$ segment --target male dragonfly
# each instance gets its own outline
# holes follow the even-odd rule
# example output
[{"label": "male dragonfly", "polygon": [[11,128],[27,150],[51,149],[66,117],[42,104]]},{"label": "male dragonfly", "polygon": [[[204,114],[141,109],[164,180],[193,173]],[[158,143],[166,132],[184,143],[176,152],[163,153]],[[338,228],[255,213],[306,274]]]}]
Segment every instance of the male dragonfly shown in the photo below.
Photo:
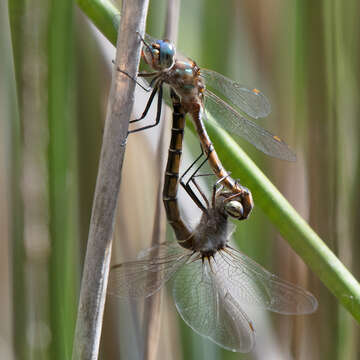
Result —
[{"label": "male dragonfly", "polygon": [[[251,194],[238,184],[223,167],[208,135],[203,121],[210,114],[219,126],[230,132],[232,136],[239,136],[251,143],[258,149],[269,155],[283,160],[294,161],[296,157],[293,151],[279,137],[272,134],[255,123],[250,118],[256,119],[266,117],[270,112],[270,105],[266,97],[257,89],[249,89],[237,83],[214,71],[201,68],[193,61],[176,52],[175,47],[172,43],[166,40],[157,40],[146,34],[146,40],[141,38],[143,43],[142,58],[155,71],[151,73],[139,73],[140,77],[152,78],[150,84],[153,89],[142,115],[139,119],[130,121],[134,123],[145,118],[157,92],[158,93],[157,114],[155,123],[128,131],[132,133],[156,126],[160,122],[163,94],[163,84],[168,84],[173,91],[180,97],[182,107],[186,113],[190,114],[201,142],[202,148],[211,167],[217,177],[223,179],[223,185],[233,192],[243,194],[249,198],[249,211],[244,212],[244,220],[250,213],[253,205]],[[215,94],[210,88],[223,96],[226,101]]]}]

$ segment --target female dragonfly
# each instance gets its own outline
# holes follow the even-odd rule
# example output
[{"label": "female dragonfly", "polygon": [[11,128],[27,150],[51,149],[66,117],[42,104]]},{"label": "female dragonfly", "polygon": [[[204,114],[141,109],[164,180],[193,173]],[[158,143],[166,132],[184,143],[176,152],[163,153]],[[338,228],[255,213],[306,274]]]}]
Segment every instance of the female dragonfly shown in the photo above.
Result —
[{"label": "female dragonfly", "polygon": [[247,352],[251,351],[255,343],[255,326],[245,311],[247,306],[253,306],[284,314],[309,314],[317,309],[317,301],[314,296],[305,290],[281,279],[266,270],[245,255],[229,245],[229,238],[233,230],[228,220],[229,216],[236,219],[243,217],[243,205],[241,195],[217,187],[221,180],[214,186],[211,201],[206,198],[192,176],[190,180],[199,191],[205,203],[200,221],[193,231],[189,228],[180,215],[179,206],[176,195],[177,191],[182,144],[182,133],[185,123],[185,112],[173,93],[174,109],[172,135],[165,177],[163,196],[168,220],[175,231],[177,242],[167,242],[148,249],[136,260],[113,266],[110,273],[108,293],[122,297],[147,297],[153,295],[170,279],[174,277],[173,294],[177,309],[183,319],[193,330],[224,348],[232,351]]},{"label": "female dragonfly", "polygon": [[[143,59],[155,71],[151,73],[140,73],[139,76],[152,78],[150,85],[154,87],[141,118],[130,121],[134,123],[145,118],[156,94],[158,92],[157,114],[155,123],[128,131],[131,133],[150,128],[157,125],[160,121],[163,93],[163,83],[168,84],[176,93],[180,97],[182,106],[186,113],[190,114],[201,142],[202,148],[206,155],[210,165],[218,178],[226,179],[222,183],[232,192],[242,193],[249,198],[249,211],[245,208],[244,219],[248,216],[253,205],[250,192],[244,193],[244,189],[230,177],[228,173],[223,167],[211,142],[203,122],[207,113],[211,114],[213,119],[222,127],[227,130],[234,136],[240,136],[268,155],[285,160],[293,161],[297,158],[287,144],[249,119],[255,119],[265,117],[270,113],[270,104],[264,95],[257,89],[250,90],[214,71],[206,69],[200,69],[195,62],[177,53],[173,44],[166,40],[155,40],[146,34],[147,41],[141,38],[144,44],[142,54]],[[226,102],[210,90],[211,87],[225,98]]]}]

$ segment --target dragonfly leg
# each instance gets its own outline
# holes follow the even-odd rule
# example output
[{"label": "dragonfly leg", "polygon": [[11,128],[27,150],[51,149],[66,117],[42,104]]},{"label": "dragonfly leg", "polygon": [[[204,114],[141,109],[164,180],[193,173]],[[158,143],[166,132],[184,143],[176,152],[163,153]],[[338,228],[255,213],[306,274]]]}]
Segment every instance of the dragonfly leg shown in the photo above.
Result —
[{"label": "dragonfly leg", "polygon": [[[145,108],[140,118],[128,121],[131,123],[137,122],[143,120],[146,116],[150,108],[156,94],[156,93],[162,86],[157,77],[158,73],[138,73],[138,77],[150,77],[154,76],[154,77],[151,81],[148,89],[146,88],[136,80],[136,79],[126,72],[117,67],[117,71],[122,73],[127,76],[131,79],[145,91],[148,92],[153,88],[152,92],[149,98]],[[129,131],[128,134],[131,133],[140,131],[157,125],[159,121],[158,119],[158,122],[148,127],[145,127],[134,130]],[[158,101],[158,113],[159,111],[159,99]],[[162,88],[161,90],[161,98],[162,96]],[[159,97],[160,95],[160,90],[159,92]],[[160,107],[160,112],[161,110],[161,105]]]},{"label": "dragonfly leg", "polygon": [[206,197],[195,180],[196,174],[199,170],[204,164],[207,160],[207,158],[206,158],[190,177],[188,181],[185,182],[183,179],[184,177],[194,166],[201,158],[204,154],[202,147],[201,148],[201,153],[190,166],[182,175],[180,179],[180,183],[184,189],[191,198],[195,203],[202,211],[207,212],[207,208],[203,205],[199,198],[194,192],[190,185],[190,182],[192,182],[199,192],[203,199],[207,207],[209,205],[208,201]]},{"label": "dragonfly leg", "polygon": [[[120,69],[121,68],[117,67],[116,70],[121,73],[125,75],[135,82],[138,86],[142,88],[144,91],[149,92],[151,91],[151,86],[148,87],[150,88],[145,88],[142,84],[138,82],[135,78],[125,71]],[[154,76],[158,73],[138,73],[138,75],[136,76],[141,77]],[[114,60],[112,60],[112,63],[115,64]]]},{"label": "dragonfly leg", "polygon": [[152,92],[148,100],[144,110],[140,118],[132,120],[130,120],[130,124],[131,123],[137,122],[143,120],[146,116],[150,108],[155,96],[158,89],[159,88],[155,87]]},{"label": "dragonfly leg", "polygon": [[[189,179],[186,183],[186,185],[188,185],[190,181],[194,178],[198,176],[197,174],[198,172],[206,162],[208,160],[209,156],[208,154],[206,157],[197,168],[193,173]],[[189,171],[191,167],[193,167],[198,160],[204,155],[204,152],[201,146],[201,153],[196,160],[192,163],[190,167],[184,174]],[[207,174],[204,175],[207,176]]]},{"label": "dragonfly leg", "polygon": [[158,96],[157,109],[157,113],[155,123],[150,125],[145,126],[132,130],[128,131],[128,134],[134,133],[154,127],[158,125],[160,121],[161,115],[162,102],[163,92],[162,84],[161,84],[157,86],[156,86],[153,91],[149,99],[145,109],[141,118],[130,121],[130,123],[131,123],[142,120],[147,114],[155,95],[158,90],[159,92]]},{"label": "dragonfly leg", "polygon": [[[213,185],[212,200],[212,206],[215,207],[215,205],[216,195],[223,190],[224,186],[225,185],[221,184],[226,178],[230,176],[231,172],[228,172],[226,175],[216,181],[217,182]],[[234,194],[237,196],[240,194],[236,193]],[[227,200],[226,198],[225,202]],[[220,183],[220,187],[219,185]]]},{"label": "dragonfly leg", "polygon": [[199,160],[204,154],[203,148],[200,145],[201,152],[200,154],[186,170],[181,176],[180,181],[180,182],[184,187],[185,183],[183,180],[183,179],[191,169]]},{"label": "dragonfly leg", "polygon": [[194,185],[202,197],[204,201],[206,203],[207,209],[209,206],[209,202],[207,198],[196,181],[194,177],[193,178],[192,176],[191,181]]},{"label": "dragonfly leg", "polygon": [[[223,178],[218,179],[214,185],[213,186],[214,189],[218,189],[216,190],[218,193],[219,189],[221,192],[221,190],[224,186],[225,185],[221,184],[228,176],[229,178],[231,174],[231,171],[227,171],[227,174],[222,177]],[[236,180],[235,183],[239,185],[240,186],[241,186]],[[217,188],[220,183],[221,185],[219,186],[221,187]]]},{"label": "dragonfly leg", "polygon": [[140,39],[147,48],[149,51],[150,52],[152,51],[151,47],[145,40],[139,32],[137,32],[137,36],[138,35]]}]

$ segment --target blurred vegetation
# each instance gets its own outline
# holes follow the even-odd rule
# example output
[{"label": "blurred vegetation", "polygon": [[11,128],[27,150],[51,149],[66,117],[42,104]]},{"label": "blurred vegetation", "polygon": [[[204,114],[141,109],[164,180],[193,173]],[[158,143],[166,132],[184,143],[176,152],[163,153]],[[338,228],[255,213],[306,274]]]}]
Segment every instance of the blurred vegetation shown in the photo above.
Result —
[{"label": "blurred vegetation", "polygon": [[[110,78],[111,56],[103,49],[109,42],[96,34],[81,11],[69,0],[45,2],[11,0],[0,3],[0,48],[3,58],[0,67],[1,169],[2,229],[0,273],[2,277],[0,340],[0,359],[70,359],[78,292],[94,189]],[[355,276],[359,279],[360,269],[356,258],[360,250],[357,237],[359,231],[360,187],[357,183],[360,173],[359,141],[360,89],[360,26],[358,19],[360,4],[357,0],[300,1],[218,0],[196,1],[183,0],[181,4],[178,48],[201,65],[215,70],[252,87],[261,88],[270,100],[273,110],[270,118],[260,121],[263,126],[285,139],[297,153],[298,162],[291,164],[268,158],[244,143],[243,148]],[[178,318],[170,293],[163,301],[159,359],[288,359],[357,359],[360,349],[358,325],[333,296],[308,269],[278,233],[258,206],[250,219],[237,227],[236,240],[242,250],[273,272],[312,291],[321,303],[316,314],[302,317],[273,316],[266,320],[271,332],[270,338],[260,338],[253,354],[244,355],[224,351],[198,336]],[[117,229],[128,241],[118,250],[124,258],[133,258],[138,250],[150,245],[158,181],[163,176],[155,171],[157,159],[149,138],[143,135],[129,138],[122,183]],[[142,330],[133,312],[123,313],[110,299],[107,304],[101,354],[102,359],[137,359],[138,343],[134,338]],[[156,37],[163,37],[166,0],[153,0],[150,5],[147,32]],[[187,131],[186,139],[190,154],[198,152],[197,140]],[[105,21],[104,34],[109,35],[114,25]],[[228,163],[228,154],[217,146],[221,159]],[[96,2],[77,0],[80,5],[91,4],[96,12]],[[145,101],[140,101],[138,109],[142,110]],[[129,324],[135,318],[133,329]]]}]

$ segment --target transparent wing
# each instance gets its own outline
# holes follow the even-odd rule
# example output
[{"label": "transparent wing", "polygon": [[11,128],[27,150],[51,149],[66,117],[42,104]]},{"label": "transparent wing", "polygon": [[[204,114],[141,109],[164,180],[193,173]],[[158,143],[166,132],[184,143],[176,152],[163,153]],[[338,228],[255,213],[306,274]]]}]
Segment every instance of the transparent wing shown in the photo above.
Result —
[{"label": "transparent wing", "polygon": [[296,161],[296,154],[289,148],[289,146],[278,137],[272,134],[258,125],[242,116],[233,108],[213,93],[206,91],[205,111],[210,114],[213,119],[222,127],[230,132],[232,136],[235,135],[241,137],[252,144],[258,149],[270,156],[281,159],[291,161]]},{"label": "transparent wing", "polygon": [[147,297],[152,295],[162,287],[187,260],[191,256],[191,252],[183,248],[175,242],[167,242],[148,249],[140,253],[140,257],[137,261],[126,262],[113,266],[110,271],[108,289],[109,294],[121,297]]},{"label": "transparent wing", "polygon": [[235,299],[240,302],[262,307],[274,312],[285,314],[308,314],[314,312],[317,308],[318,303],[315,297],[309,292],[280,278],[266,270],[254,261],[242,253],[234,249],[218,252],[215,258],[214,271]]},{"label": "transparent wing", "polygon": [[249,89],[242,85],[212,70],[202,68],[200,72],[201,75],[205,80],[206,87],[212,88],[220,93],[236,107],[254,119],[267,117],[271,111],[271,106],[266,96],[256,89]]},{"label": "transparent wing", "polygon": [[184,266],[177,274],[174,281],[173,294],[175,303],[178,311],[182,318],[194,331],[207,338],[224,348],[229,350],[243,352],[249,352],[253,348],[255,341],[255,333],[250,321],[238,303],[228,292],[224,292],[217,284],[213,277],[217,274],[212,274],[206,262],[202,267],[201,259]]}]

